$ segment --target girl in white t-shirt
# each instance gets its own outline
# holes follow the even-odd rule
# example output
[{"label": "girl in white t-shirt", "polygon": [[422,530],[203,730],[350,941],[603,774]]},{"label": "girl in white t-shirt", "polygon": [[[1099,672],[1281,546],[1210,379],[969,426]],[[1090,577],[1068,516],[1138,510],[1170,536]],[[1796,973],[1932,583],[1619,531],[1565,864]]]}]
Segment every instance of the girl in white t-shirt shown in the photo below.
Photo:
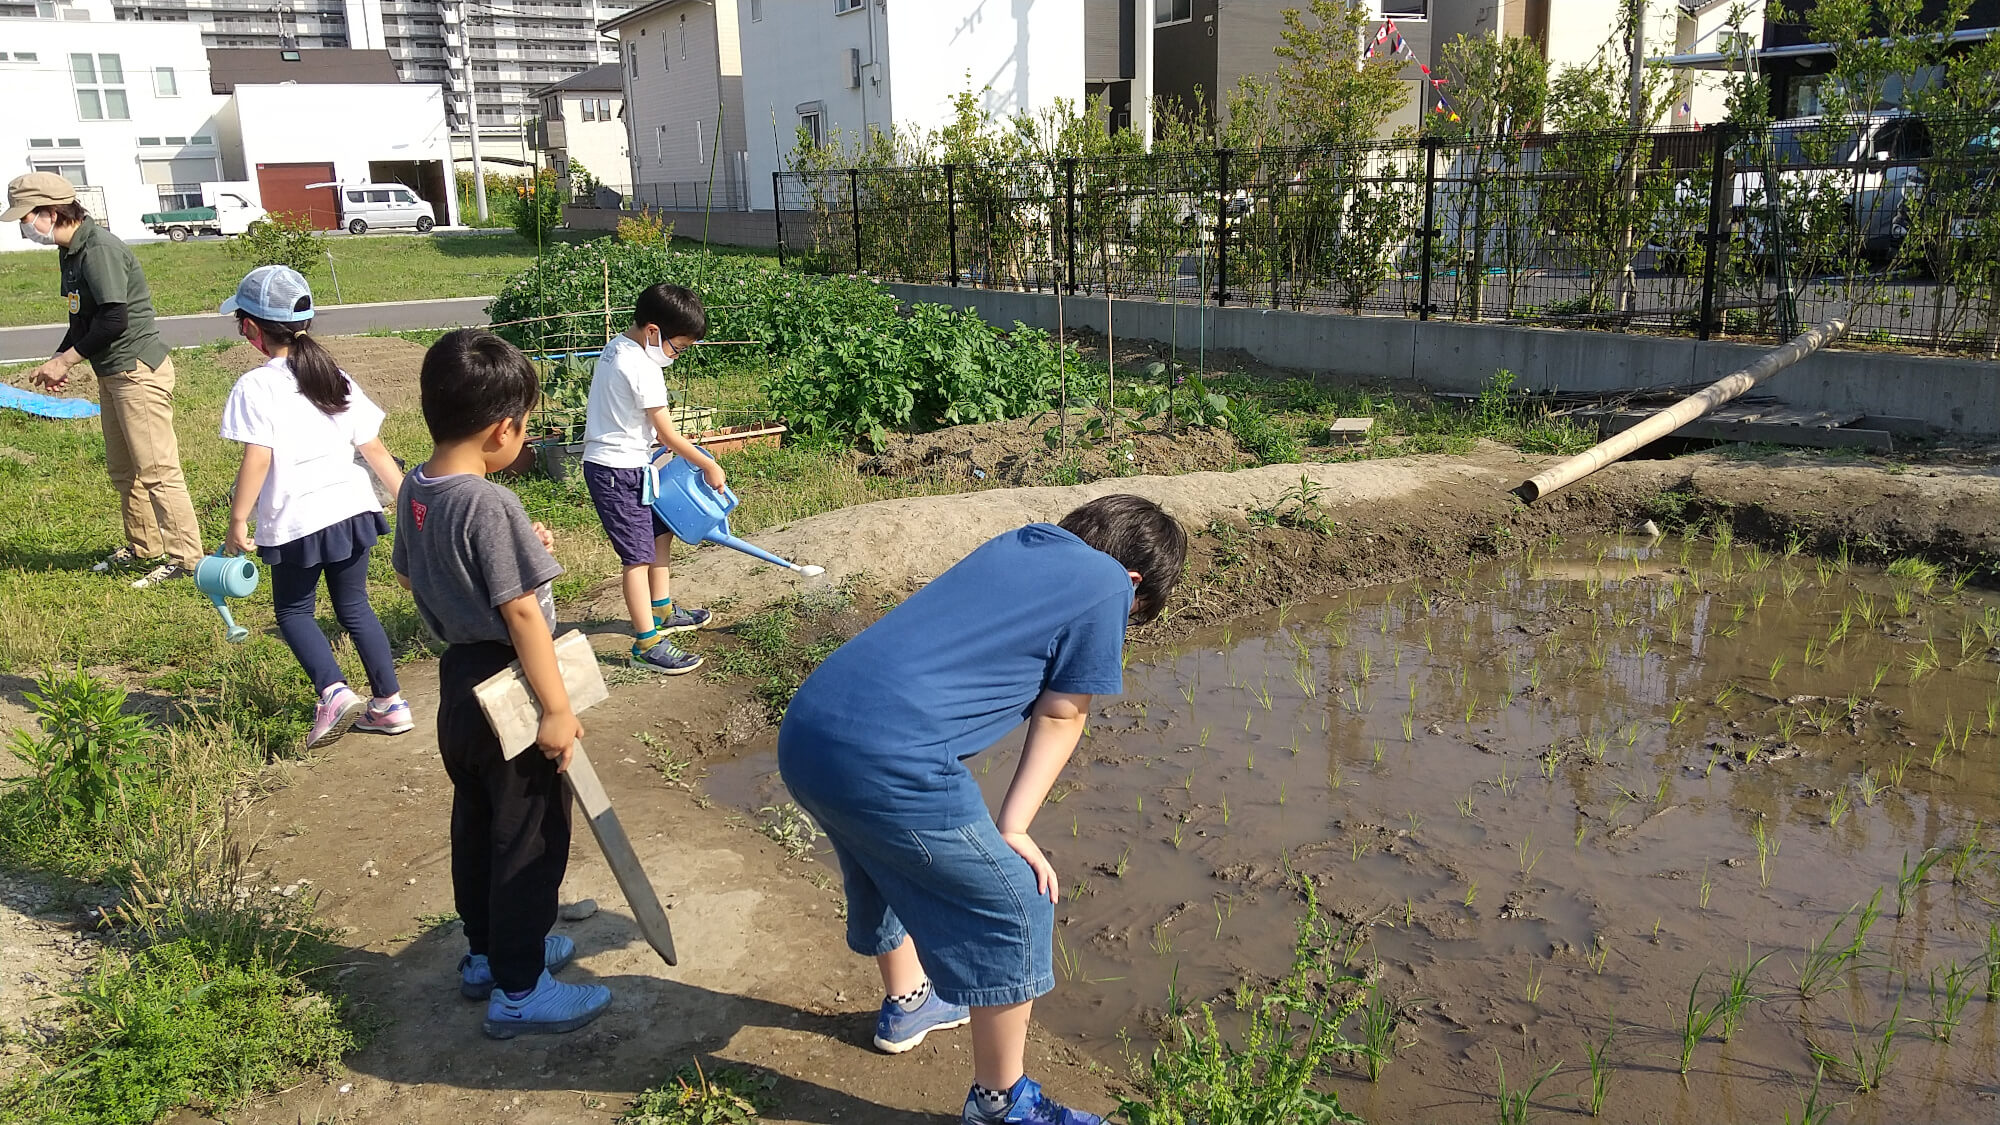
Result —
[{"label": "girl in white t-shirt", "polygon": [[[246,553],[254,546],[270,568],[278,629],[319,692],[307,746],[328,744],[351,728],[398,735],[414,727],[409,705],[402,699],[388,639],[366,596],[371,547],[389,528],[367,472],[355,460],[357,450],[392,497],[401,489],[402,473],[378,436],[384,415],[308,333],[315,312],[306,279],[288,267],[272,265],[252,270],[220,311],[237,315],[240,335],[270,361],[239,378],[224,408],[220,436],[244,444],[243,462],[237,476],[226,548]],[[323,576],[337,621],[351,636],[370,682],[373,698],[365,703],[348,685],[316,620],[317,589]]]}]

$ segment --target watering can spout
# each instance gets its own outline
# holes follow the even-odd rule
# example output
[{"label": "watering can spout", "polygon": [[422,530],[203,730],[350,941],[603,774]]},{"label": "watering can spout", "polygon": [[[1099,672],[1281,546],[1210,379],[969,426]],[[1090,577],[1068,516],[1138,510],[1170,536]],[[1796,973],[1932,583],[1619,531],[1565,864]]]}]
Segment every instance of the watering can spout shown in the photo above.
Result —
[{"label": "watering can spout", "polygon": [[822,567],[795,564],[734,536],[728,526],[728,514],[738,505],[737,497],[726,488],[718,492],[708,486],[698,471],[685,459],[675,458],[656,465],[660,482],[651,507],[677,538],[688,543],[713,542],[809,577],[825,573]]}]

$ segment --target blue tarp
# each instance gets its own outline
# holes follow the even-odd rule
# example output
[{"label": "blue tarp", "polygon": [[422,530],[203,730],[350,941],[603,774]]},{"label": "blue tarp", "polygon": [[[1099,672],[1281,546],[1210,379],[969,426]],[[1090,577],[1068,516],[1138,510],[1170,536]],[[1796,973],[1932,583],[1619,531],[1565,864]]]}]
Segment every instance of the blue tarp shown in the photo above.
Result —
[{"label": "blue tarp", "polygon": [[68,398],[45,395],[0,383],[0,408],[12,409],[43,417],[61,419],[84,419],[97,417],[101,411],[98,405],[80,398]]}]

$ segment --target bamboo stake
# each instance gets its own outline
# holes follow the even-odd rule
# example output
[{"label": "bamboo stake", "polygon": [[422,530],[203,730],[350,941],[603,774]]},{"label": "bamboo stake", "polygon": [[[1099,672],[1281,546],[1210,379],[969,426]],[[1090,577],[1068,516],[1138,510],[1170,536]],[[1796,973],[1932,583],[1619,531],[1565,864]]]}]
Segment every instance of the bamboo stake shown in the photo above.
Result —
[{"label": "bamboo stake", "polygon": [[1800,335],[1783,346],[1766,353],[1755,362],[1624,431],[1520,484],[1512,491],[1525,502],[1532,503],[1595,472],[1678,429],[1744,393],[1844,334],[1848,325],[1837,317]]}]

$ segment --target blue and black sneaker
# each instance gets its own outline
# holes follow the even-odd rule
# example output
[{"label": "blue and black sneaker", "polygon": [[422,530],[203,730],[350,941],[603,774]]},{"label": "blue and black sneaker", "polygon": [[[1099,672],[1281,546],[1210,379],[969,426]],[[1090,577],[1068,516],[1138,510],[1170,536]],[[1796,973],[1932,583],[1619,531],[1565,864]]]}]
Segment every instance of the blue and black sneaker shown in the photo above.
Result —
[{"label": "blue and black sneaker", "polygon": [[[489,999],[496,985],[487,956],[482,954],[468,954],[461,961],[459,969],[461,981],[460,990],[462,995],[469,1000],[483,1001]],[[550,972],[557,971],[570,962],[576,952],[573,939],[563,935],[551,934],[545,937],[545,969]]]},{"label": "blue and black sneaker", "polygon": [[877,1049],[890,1054],[901,1054],[919,1046],[930,1032],[960,1027],[971,1021],[968,1007],[943,1002],[933,991],[915,1011],[905,1011],[897,1002],[885,1000],[880,1013],[873,1042]]},{"label": "blue and black sneaker", "polygon": [[544,971],[534,989],[518,1000],[510,998],[504,990],[495,989],[490,996],[482,1030],[489,1038],[508,1039],[525,1034],[559,1034],[577,1030],[597,1018],[610,1005],[611,991],[602,985],[583,985],[559,982]]},{"label": "blue and black sneaker", "polygon": [[631,651],[631,661],[634,667],[671,676],[681,675],[694,671],[702,665],[704,658],[696,654],[685,652],[670,642],[662,641],[643,651],[635,644]]},{"label": "blue and black sneaker", "polygon": [[969,1093],[961,1118],[961,1125],[1103,1125],[1103,1118],[1097,1115],[1065,1107],[1044,1095],[1038,1083],[1023,1075],[1008,1092],[1010,1102],[1006,1109],[996,1114],[987,1112],[981,1105],[976,1091]]},{"label": "blue and black sneaker", "polygon": [[662,633],[670,633],[699,630],[709,624],[713,617],[711,611],[703,608],[685,609],[676,607],[670,615],[663,618],[656,614],[654,618],[656,628]]}]

